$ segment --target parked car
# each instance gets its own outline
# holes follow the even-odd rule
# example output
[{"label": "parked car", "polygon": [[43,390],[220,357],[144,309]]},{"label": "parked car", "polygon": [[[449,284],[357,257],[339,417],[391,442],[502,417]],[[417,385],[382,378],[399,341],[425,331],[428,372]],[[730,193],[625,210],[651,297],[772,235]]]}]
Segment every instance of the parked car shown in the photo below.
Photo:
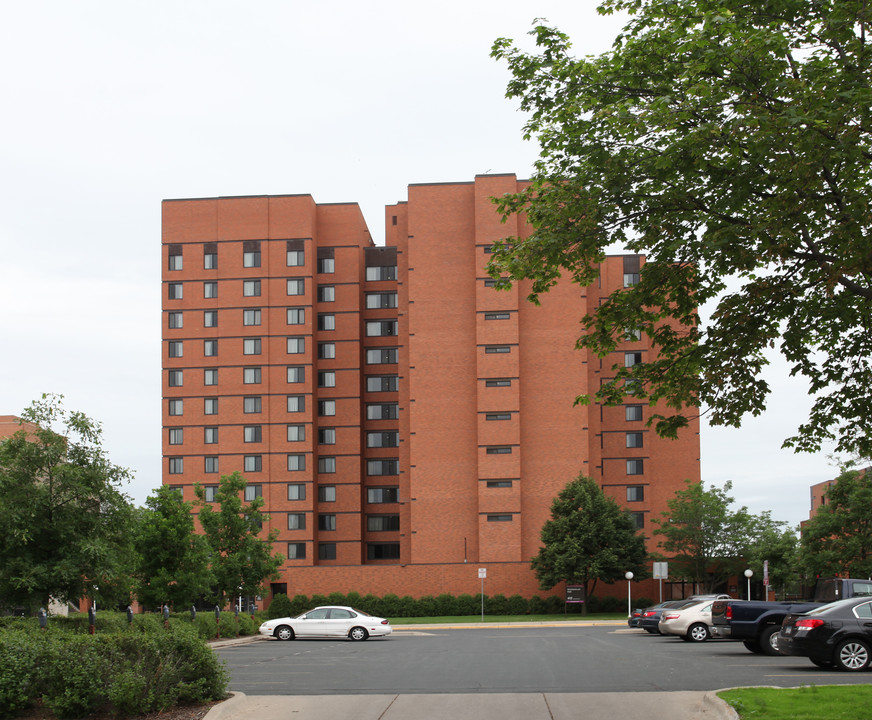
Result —
[{"label": "parked car", "polygon": [[645,608],[640,608],[634,609],[632,615],[628,620],[629,627],[645,629],[648,632],[654,634],[660,634],[657,626],[663,609],[667,607],[672,607],[686,602],[686,600],[667,600]]},{"label": "parked car", "polygon": [[664,609],[658,624],[658,629],[661,634],[677,635],[686,641],[701,642],[709,639],[711,635],[709,628],[711,621],[711,607],[714,599],[705,599],[701,600],[691,600],[684,604]]},{"label": "parked car", "polygon": [[788,615],[784,620],[777,638],[777,648],[783,655],[806,656],[818,667],[832,667],[847,671],[862,671],[869,667],[872,656],[872,597],[857,597],[833,602],[805,613]]},{"label": "parked car", "polygon": [[340,606],[319,606],[295,618],[286,617],[268,620],[259,627],[259,634],[281,640],[292,640],[296,638],[315,638],[346,637],[355,641],[363,641],[370,637],[377,637],[391,635],[392,627],[387,619],[376,617],[350,607]]}]

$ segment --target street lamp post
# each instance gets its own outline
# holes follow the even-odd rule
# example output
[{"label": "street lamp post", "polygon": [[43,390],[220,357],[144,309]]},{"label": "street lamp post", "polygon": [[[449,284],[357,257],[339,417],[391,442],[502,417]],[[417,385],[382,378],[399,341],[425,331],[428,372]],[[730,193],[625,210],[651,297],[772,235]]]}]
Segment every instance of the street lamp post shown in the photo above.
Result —
[{"label": "street lamp post", "polygon": [[750,568],[744,571],[744,575],[747,580],[747,598],[750,602],[751,598],[751,594],[750,587],[751,578],[754,573]]},{"label": "street lamp post", "polygon": [[627,581],[628,612],[628,618],[632,618],[631,597],[631,582],[634,576],[633,572],[629,571],[625,573],[625,577]]}]

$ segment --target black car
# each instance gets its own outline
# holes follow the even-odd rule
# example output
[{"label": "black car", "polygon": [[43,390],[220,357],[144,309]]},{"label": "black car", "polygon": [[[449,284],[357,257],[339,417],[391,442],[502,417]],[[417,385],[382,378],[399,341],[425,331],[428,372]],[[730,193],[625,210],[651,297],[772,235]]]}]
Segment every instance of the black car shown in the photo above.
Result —
[{"label": "black car", "polygon": [[784,655],[806,656],[816,665],[822,667],[833,667],[847,671],[861,671],[868,668],[872,657],[872,597],[857,597],[833,602],[806,613],[789,615],[784,619],[778,638],[777,648]]},{"label": "black car", "polygon": [[660,634],[658,625],[664,609],[681,605],[688,603],[688,600],[670,600],[658,604],[645,609],[641,613],[637,627],[641,628],[652,634]]}]

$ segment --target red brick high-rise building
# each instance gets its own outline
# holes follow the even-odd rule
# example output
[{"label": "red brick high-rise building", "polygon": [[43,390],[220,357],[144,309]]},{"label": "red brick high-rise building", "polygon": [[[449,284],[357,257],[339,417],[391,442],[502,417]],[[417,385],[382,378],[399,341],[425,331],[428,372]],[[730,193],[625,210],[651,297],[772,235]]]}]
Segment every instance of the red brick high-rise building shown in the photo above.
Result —
[{"label": "red brick high-rise building", "polygon": [[530,564],[554,496],[581,472],[596,479],[608,494],[632,511],[641,530],[650,535],[651,521],[686,479],[699,481],[699,435],[695,424],[674,441],[660,439],[644,424],[652,409],[631,400],[621,407],[574,406],[576,395],[594,389],[616,364],[643,362],[652,350],[645,337],[630,340],[602,361],[574,348],[581,316],[611,292],[635,281],[642,259],[634,255],[607,257],[598,283],[587,288],[562,282],[535,306],[527,301],[524,285],[507,292],[494,290],[485,268],[494,241],[527,232],[522,222],[502,224],[490,199],[522,187],[513,175],[477,176],[474,182],[411,185],[407,201],[386,208],[386,245],[374,245],[357,204],[316,204],[310,196],[268,196],[170,200],[163,202],[163,483],[181,488],[186,500],[194,499],[193,483],[204,485],[209,498],[221,475],[239,471],[249,480],[249,495],[261,494],[287,561],[271,591],[310,594],[336,591],[420,596],[479,592],[478,568],[487,568],[486,593],[529,596],[539,591]]}]

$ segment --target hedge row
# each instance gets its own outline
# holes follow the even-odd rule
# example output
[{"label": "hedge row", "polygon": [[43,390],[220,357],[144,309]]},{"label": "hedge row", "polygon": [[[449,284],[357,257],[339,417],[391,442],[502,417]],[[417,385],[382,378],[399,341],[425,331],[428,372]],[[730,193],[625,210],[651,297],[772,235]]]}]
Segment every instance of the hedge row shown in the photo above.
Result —
[{"label": "hedge row", "polygon": [[10,718],[40,701],[59,718],[80,718],[96,712],[108,712],[120,717],[161,711],[180,704],[206,702],[224,698],[228,679],[222,664],[190,625],[174,622],[168,628],[148,617],[123,630],[101,631],[92,635],[80,632],[75,623],[52,622],[48,631],[41,630],[32,622],[19,620],[18,627],[7,626],[0,631],[0,718]]},{"label": "hedge row", "polygon": [[[479,615],[482,610],[482,596],[466,594],[455,596],[448,594],[415,598],[390,594],[380,597],[353,592],[346,595],[339,593],[311,596],[299,595],[289,598],[285,595],[275,595],[267,611],[268,618],[293,617],[319,605],[347,605],[377,616],[389,618],[414,617],[450,617]],[[581,613],[584,607],[579,604],[565,604],[562,598],[553,596],[542,598],[537,596],[527,599],[519,595],[509,597],[500,594],[492,596],[484,595],[484,611],[486,615],[511,615]],[[600,598],[593,596],[587,602],[587,613],[614,613],[626,610],[626,601],[610,596]],[[635,607],[645,607],[654,603],[651,599],[637,597]]]}]

